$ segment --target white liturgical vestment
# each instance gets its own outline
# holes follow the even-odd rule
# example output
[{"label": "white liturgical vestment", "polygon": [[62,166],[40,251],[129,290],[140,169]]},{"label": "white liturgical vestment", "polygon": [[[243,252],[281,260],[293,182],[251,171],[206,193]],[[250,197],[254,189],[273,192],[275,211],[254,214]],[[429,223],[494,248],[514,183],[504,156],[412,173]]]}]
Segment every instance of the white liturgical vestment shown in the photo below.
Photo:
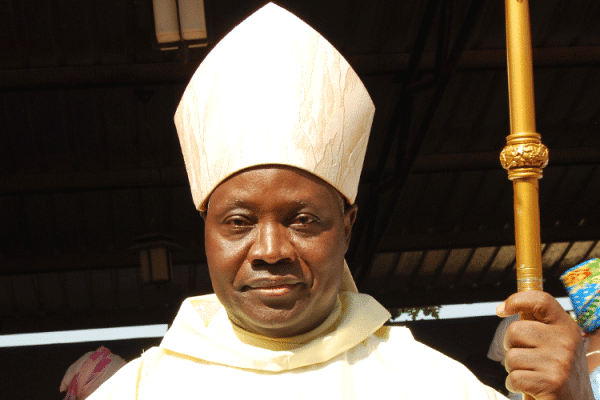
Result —
[{"label": "white liturgical vestment", "polygon": [[342,399],[468,400],[505,399],[502,395],[483,384],[463,365],[416,341],[407,328],[384,326],[390,315],[378,302],[368,295],[346,292],[341,292],[333,313],[315,330],[297,337],[282,339],[267,338],[244,331],[230,322],[223,307],[213,294],[186,299],[160,346],[149,349],[139,358],[129,363],[91,395],[90,400],[109,399],[258,399],[262,400],[323,399],[333,400]]}]

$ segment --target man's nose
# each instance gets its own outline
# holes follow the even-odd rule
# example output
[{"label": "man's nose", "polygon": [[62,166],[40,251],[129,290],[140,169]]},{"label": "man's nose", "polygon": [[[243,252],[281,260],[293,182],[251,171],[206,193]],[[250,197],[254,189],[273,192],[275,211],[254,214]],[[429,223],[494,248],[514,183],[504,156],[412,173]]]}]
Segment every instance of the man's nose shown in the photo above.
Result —
[{"label": "man's nose", "polygon": [[294,249],[292,244],[289,230],[281,224],[273,222],[260,224],[256,228],[256,236],[249,253],[252,263],[259,263],[264,262],[270,264],[274,264],[280,262],[289,262],[294,260]]}]

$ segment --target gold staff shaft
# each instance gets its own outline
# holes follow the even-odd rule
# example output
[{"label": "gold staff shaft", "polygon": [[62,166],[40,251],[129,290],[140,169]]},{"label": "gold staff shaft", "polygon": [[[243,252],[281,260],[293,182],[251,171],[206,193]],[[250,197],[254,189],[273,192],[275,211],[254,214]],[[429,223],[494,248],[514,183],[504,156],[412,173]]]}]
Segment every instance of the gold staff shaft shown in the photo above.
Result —
[{"label": "gold staff shaft", "polygon": [[[503,150],[500,157],[502,165],[508,172],[508,177],[513,183],[517,281],[518,291],[542,290],[542,272],[538,181],[542,176],[542,170],[548,162],[548,150],[541,142],[541,136],[536,132],[531,41],[528,0],[505,0],[510,122],[510,134],[507,138],[507,145]],[[533,316],[521,315],[521,319],[531,319]],[[525,400],[533,399],[528,395],[524,395]]]}]

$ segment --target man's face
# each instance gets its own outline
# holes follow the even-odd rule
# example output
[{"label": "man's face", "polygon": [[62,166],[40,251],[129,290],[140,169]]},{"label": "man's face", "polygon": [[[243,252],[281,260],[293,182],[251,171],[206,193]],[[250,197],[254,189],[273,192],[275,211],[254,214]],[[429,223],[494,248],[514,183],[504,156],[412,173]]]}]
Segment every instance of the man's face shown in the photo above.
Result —
[{"label": "man's face", "polygon": [[211,195],[205,219],[205,243],[209,270],[214,291],[225,307],[231,320],[236,324],[249,331],[271,337],[289,337],[309,331],[324,321],[334,307],[343,271],[343,262],[356,212],[355,206],[342,212],[337,192],[329,185],[308,173],[294,168],[268,166],[246,170],[233,176],[219,185]]}]

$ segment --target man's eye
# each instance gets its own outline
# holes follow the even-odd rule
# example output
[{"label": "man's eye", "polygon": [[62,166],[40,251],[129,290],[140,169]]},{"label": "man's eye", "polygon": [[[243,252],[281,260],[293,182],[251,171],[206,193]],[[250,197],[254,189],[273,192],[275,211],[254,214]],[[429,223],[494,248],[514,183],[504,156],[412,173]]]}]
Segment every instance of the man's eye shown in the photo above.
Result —
[{"label": "man's eye", "polygon": [[310,225],[315,223],[318,221],[314,216],[306,214],[303,214],[296,216],[293,221],[293,224],[302,225]]},{"label": "man's eye", "polygon": [[241,216],[234,216],[230,217],[225,220],[225,224],[234,227],[243,227],[251,225],[250,221],[246,218]]}]

